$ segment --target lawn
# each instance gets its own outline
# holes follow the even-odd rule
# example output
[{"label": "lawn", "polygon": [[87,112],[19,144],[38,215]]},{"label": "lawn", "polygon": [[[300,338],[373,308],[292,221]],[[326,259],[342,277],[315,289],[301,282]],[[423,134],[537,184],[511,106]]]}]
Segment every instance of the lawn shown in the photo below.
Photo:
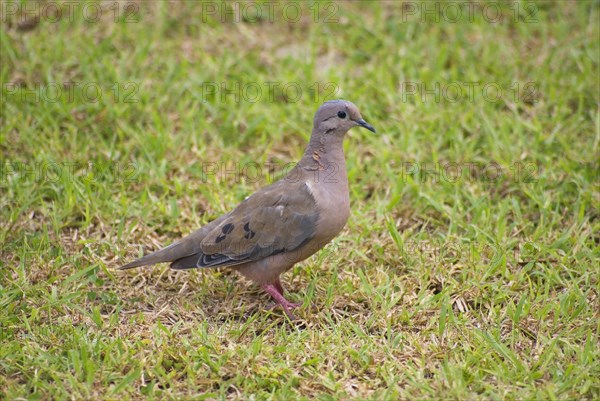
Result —
[{"label": "lawn", "polygon": [[[287,2],[110,1],[34,2],[0,1],[0,153],[0,400],[206,399],[531,400],[599,399],[600,151],[600,7],[597,2]],[[254,191],[278,178],[302,153],[311,132],[313,115],[321,103],[334,97],[353,101],[378,134],[354,128],[345,139],[352,213],[344,230],[331,244],[282,276],[292,302],[303,302],[293,322],[257,287],[228,270],[174,271],[165,264],[122,272],[115,269],[139,256],[169,244],[223,214]]]}]

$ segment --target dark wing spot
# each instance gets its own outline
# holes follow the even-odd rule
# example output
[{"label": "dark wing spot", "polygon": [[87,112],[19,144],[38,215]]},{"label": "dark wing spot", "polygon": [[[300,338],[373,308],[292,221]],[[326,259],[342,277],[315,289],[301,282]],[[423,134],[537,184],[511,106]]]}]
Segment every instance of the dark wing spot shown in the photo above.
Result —
[{"label": "dark wing spot", "polygon": [[234,229],[234,225],[230,223],[222,227],[222,233],[225,234],[229,234]]},{"label": "dark wing spot", "polygon": [[249,224],[249,222],[247,222],[243,227],[246,233],[245,232],[244,238],[246,239],[250,239],[254,237],[256,233],[250,229]]},{"label": "dark wing spot", "polygon": [[226,238],[226,235],[220,235],[216,238],[215,242],[218,243],[222,241]]}]

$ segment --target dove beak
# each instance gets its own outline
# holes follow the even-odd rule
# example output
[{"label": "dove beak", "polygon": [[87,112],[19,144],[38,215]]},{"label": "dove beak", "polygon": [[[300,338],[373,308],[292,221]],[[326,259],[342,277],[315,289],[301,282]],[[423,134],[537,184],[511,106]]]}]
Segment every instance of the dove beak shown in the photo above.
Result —
[{"label": "dove beak", "polygon": [[374,127],[369,124],[363,119],[360,119],[356,121],[357,125],[358,125],[371,131],[374,133],[376,133],[376,131]]}]

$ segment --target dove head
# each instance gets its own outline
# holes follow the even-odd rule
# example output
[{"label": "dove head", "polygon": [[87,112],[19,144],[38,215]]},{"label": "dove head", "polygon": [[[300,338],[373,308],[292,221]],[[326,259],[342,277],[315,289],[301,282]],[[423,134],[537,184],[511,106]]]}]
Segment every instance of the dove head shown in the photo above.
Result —
[{"label": "dove head", "polygon": [[330,135],[330,134],[343,136],[347,131],[356,126],[362,127],[376,133],[374,128],[363,119],[357,107],[352,102],[341,100],[332,100],[324,103],[318,110],[315,115],[314,122],[314,129],[317,133]]}]

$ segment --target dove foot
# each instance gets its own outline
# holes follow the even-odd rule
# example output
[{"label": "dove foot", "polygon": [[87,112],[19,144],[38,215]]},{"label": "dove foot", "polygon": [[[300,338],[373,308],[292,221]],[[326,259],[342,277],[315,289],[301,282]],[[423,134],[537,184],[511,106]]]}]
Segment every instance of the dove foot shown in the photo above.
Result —
[{"label": "dove foot", "polygon": [[283,290],[279,281],[275,284],[268,284],[262,286],[263,290],[269,294],[274,298],[276,302],[282,306],[286,314],[291,320],[295,320],[294,316],[289,309],[293,309],[302,305],[302,304],[293,303],[289,301],[282,294]]}]

